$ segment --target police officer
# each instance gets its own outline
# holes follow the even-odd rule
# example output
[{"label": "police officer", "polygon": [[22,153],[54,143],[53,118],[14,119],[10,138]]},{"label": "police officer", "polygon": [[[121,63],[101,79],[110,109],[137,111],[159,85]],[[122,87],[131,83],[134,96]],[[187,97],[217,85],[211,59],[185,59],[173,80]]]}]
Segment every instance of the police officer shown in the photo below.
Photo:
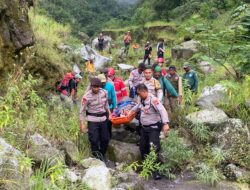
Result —
[{"label": "police officer", "polygon": [[185,72],[183,76],[184,83],[185,85],[185,89],[188,89],[192,91],[190,92],[197,93],[198,89],[198,78],[196,72],[192,70],[189,64],[190,63],[186,63],[183,66],[183,70],[184,68]]},{"label": "police officer", "polygon": [[[149,154],[150,150],[151,143],[153,144],[155,148],[157,153],[159,153],[160,149],[160,133],[162,129],[165,135],[168,133],[169,128],[168,121],[169,123],[168,115],[164,107],[156,97],[149,93],[149,91],[146,85],[144,84],[139,84],[137,87],[137,92],[139,96],[141,99],[140,103],[131,110],[129,114],[135,112],[141,111],[140,120],[140,121],[142,125],[141,129],[140,150],[142,159],[145,160],[146,156]],[[156,170],[153,174],[154,179],[156,180],[161,179],[161,177]]]},{"label": "police officer", "polygon": [[128,80],[130,91],[130,95],[128,95],[132,98],[135,98],[136,90],[136,86],[141,82],[144,80],[144,76],[143,72],[145,69],[145,65],[144,63],[140,63],[137,69],[136,69],[132,71],[131,72]]},{"label": "police officer", "polygon": [[83,97],[81,102],[80,115],[80,131],[84,134],[87,130],[84,124],[85,118],[85,111],[86,113],[86,119],[88,123],[88,134],[91,147],[92,154],[97,158],[102,159],[100,160],[106,161],[105,155],[107,150],[110,138],[110,135],[107,123],[107,117],[108,113],[111,117],[111,113],[109,108],[107,92],[101,88],[102,84],[99,78],[93,78],[91,81],[91,89],[87,91]]},{"label": "police officer", "polygon": [[163,100],[163,93],[160,83],[157,79],[153,78],[153,70],[151,66],[147,66],[145,70],[144,69],[144,74],[145,78],[141,83],[145,84],[147,87],[149,92],[156,97],[161,101]]}]

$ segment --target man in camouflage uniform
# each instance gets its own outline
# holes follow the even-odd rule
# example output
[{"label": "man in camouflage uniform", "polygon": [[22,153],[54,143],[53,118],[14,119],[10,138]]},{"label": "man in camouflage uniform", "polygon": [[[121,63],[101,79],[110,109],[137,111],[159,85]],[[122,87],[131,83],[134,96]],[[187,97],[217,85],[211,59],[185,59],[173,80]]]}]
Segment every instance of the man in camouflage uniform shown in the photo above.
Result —
[{"label": "man in camouflage uniform", "polygon": [[165,99],[165,106],[168,111],[169,114],[174,112],[178,106],[181,101],[181,97],[182,98],[179,93],[180,92],[179,87],[179,81],[180,77],[179,76],[176,72],[176,67],[174,66],[170,66],[169,69],[169,71],[166,77],[168,80],[172,85],[176,91],[179,95],[180,96],[174,96],[168,92]]},{"label": "man in camouflage uniform", "polygon": [[[164,107],[156,97],[149,93],[149,91],[146,85],[144,84],[139,84],[137,87],[137,92],[141,100],[140,103],[131,110],[130,113],[137,112],[141,111],[140,119],[142,127],[141,128],[140,150],[142,159],[145,160],[147,155],[150,153],[151,144],[153,145],[157,153],[158,154],[160,150],[160,133],[162,129],[165,135],[168,133],[169,127],[168,123],[169,123],[168,115]],[[158,173],[158,171],[154,171],[153,176],[155,180],[161,179],[161,177]],[[159,162],[159,157],[158,160]]]},{"label": "man in camouflage uniform", "polygon": [[[91,81],[91,89],[87,91],[83,97],[81,102],[80,115],[80,130],[83,134],[87,131],[84,124],[85,118],[88,123],[88,134],[91,147],[92,154],[97,158],[102,159],[100,160],[106,161],[105,156],[108,146],[110,138],[110,135],[107,123],[107,115],[112,116],[109,108],[107,92],[101,88],[102,84],[99,78],[93,78]],[[86,117],[84,116],[86,111]]]}]

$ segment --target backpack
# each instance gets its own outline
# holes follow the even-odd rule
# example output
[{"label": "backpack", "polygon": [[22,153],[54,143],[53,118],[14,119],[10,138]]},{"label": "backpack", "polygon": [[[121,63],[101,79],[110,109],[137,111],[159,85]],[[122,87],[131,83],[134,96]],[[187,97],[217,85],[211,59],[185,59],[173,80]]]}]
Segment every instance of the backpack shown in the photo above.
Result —
[{"label": "backpack", "polygon": [[74,78],[74,75],[71,73],[66,73],[64,76],[63,81],[62,79],[59,83],[57,81],[57,85],[58,84],[56,90],[57,88],[57,91],[61,93],[63,90],[68,90],[70,81]]}]

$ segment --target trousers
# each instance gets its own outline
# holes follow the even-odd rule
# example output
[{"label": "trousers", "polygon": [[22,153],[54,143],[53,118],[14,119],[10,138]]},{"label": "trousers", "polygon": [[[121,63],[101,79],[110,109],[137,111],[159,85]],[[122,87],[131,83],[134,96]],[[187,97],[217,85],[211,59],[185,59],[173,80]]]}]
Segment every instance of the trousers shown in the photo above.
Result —
[{"label": "trousers", "polygon": [[160,150],[160,133],[162,128],[161,124],[160,124],[156,126],[144,127],[142,125],[140,133],[141,136],[140,141],[140,149],[142,160],[145,160],[146,156],[150,153],[150,148],[152,143],[152,146],[153,144],[157,154],[158,154]]},{"label": "trousers", "polygon": [[104,158],[107,151],[108,146],[110,138],[110,134],[107,123],[107,119],[106,121],[100,122],[88,122],[88,135],[92,153],[94,157],[100,159]]}]

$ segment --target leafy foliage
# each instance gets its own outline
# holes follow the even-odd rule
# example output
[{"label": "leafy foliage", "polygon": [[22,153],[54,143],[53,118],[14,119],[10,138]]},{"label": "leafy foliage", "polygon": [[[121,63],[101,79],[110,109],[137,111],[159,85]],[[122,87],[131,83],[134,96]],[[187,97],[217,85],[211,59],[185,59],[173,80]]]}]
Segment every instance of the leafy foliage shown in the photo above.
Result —
[{"label": "leafy foliage", "polygon": [[84,0],[86,1],[78,0],[71,0],[67,1],[61,0],[54,0],[52,1],[46,0],[39,2],[39,7],[43,10],[45,10],[41,12],[54,18],[57,22],[66,24],[67,23],[71,25],[75,34],[76,34],[80,31],[86,32],[87,34],[91,36],[97,32],[102,30],[102,27],[106,25],[104,24],[112,18],[117,18],[123,19],[124,12],[127,8],[120,7],[115,0],[107,0],[103,2],[99,0]]},{"label": "leafy foliage", "polygon": [[154,173],[152,172],[159,171],[160,169],[160,163],[158,161],[158,156],[156,152],[155,147],[152,145],[151,144],[150,152],[146,157],[146,158],[141,164],[138,162],[137,161],[125,167],[125,171],[135,170],[136,171],[140,169],[141,169],[139,176],[145,179],[147,179]]},{"label": "leafy foliage", "polygon": [[178,171],[183,168],[186,164],[190,162],[193,157],[194,153],[193,150],[186,146],[183,140],[183,139],[178,136],[178,132],[173,130],[170,130],[170,131],[167,138],[163,140],[161,144],[162,148],[162,156],[166,161],[161,167],[161,172],[166,176],[170,178],[174,178],[175,176],[175,172]]},{"label": "leafy foliage", "polygon": [[197,178],[202,181],[209,184],[214,187],[215,186],[216,186],[218,182],[222,179],[222,174],[220,174],[216,168],[208,165],[206,163],[202,163],[198,166],[199,168],[199,169],[197,173]]}]

